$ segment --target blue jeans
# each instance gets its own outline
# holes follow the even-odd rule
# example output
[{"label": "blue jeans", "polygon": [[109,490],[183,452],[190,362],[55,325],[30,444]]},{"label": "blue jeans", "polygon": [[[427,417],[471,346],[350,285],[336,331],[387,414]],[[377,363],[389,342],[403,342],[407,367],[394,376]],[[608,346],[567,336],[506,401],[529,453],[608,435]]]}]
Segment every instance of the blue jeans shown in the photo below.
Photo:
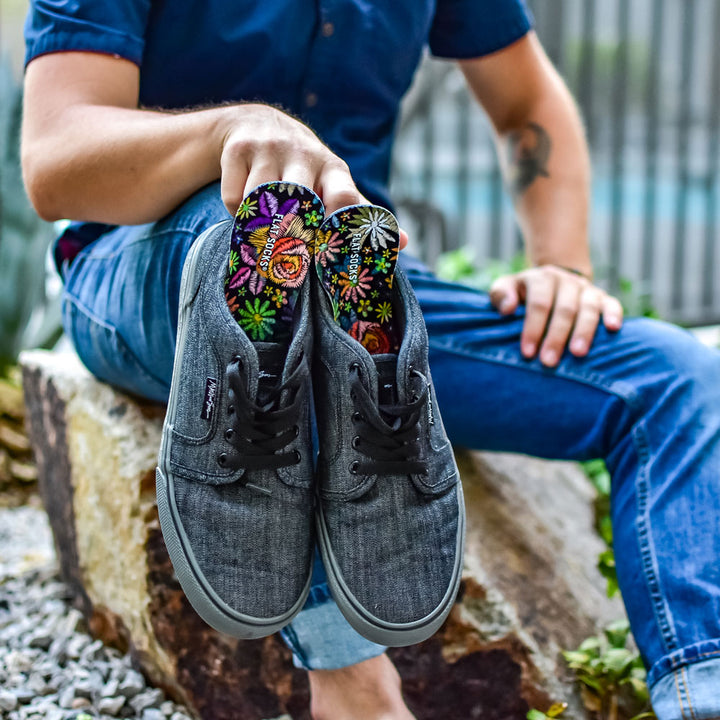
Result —
[{"label": "blue jeans", "polygon": [[[604,457],[613,476],[612,509],[618,577],[635,638],[648,667],[654,708],[661,720],[718,718],[720,709],[720,352],[700,346],[689,334],[671,325],[642,319],[629,320],[615,335],[599,329],[589,356],[580,360],[566,352],[556,370],[544,368],[537,359],[525,361],[518,350],[524,312],[501,318],[484,293],[440,281],[418,262],[406,257],[401,260],[421,304],[430,337],[430,363],[447,431],[455,445],[570,460]],[[181,269],[189,247],[202,230],[227,216],[216,183],[199,192],[169,216],[154,224],[113,229],[81,252],[70,267],[65,269],[64,324],[83,361],[96,376],[135,394],[164,402],[171,380]],[[363,639],[346,624],[330,598],[319,562],[309,603],[284,633],[298,664],[309,669],[342,667],[377,655],[384,649]]]}]

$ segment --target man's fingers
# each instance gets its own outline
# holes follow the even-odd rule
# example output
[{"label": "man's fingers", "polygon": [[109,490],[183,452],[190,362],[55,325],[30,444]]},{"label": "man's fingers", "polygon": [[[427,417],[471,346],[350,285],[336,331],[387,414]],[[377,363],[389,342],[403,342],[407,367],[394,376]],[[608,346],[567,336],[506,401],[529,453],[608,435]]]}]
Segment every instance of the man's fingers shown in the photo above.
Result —
[{"label": "man's fingers", "polygon": [[526,307],[526,316],[521,337],[521,352],[525,357],[530,358],[534,356],[547,327],[549,318],[554,304],[555,288],[556,281],[552,274],[531,270],[522,274],[525,279]]},{"label": "man's fingers", "polygon": [[241,161],[239,162],[228,163],[222,168],[221,183],[221,194],[222,200],[229,213],[234,217],[245,195],[245,190],[248,174],[248,169],[245,163]]},{"label": "man's fingers", "polygon": [[260,161],[255,160],[251,166],[246,182],[243,196],[248,194],[260,185],[266,183],[275,182],[281,179],[282,171],[278,164],[274,160]]},{"label": "man's fingers", "polygon": [[313,169],[306,164],[302,163],[292,163],[283,169],[280,179],[284,182],[289,182],[304,186],[314,191],[315,189],[317,174]]},{"label": "man's fingers", "polygon": [[603,323],[607,330],[614,332],[619,330],[623,322],[623,309],[621,303],[614,297],[606,295],[602,307]]},{"label": "man's fingers", "polygon": [[399,249],[401,250],[406,247],[408,243],[409,237],[407,232],[401,228],[399,228]]},{"label": "man's fingers", "polygon": [[570,352],[579,357],[584,356],[588,353],[597,329],[603,305],[604,292],[593,286],[588,286],[583,291],[580,298],[580,306],[569,346]]},{"label": "man's fingers", "polygon": [[346,164],[337,159],[325,165],[319,179],[319,193],[325,207],[326,216],[345,206],[367,202],[355,185]]},{"label": "man's fingers", "polygon": [[506,275],[495,280],[492,284],[489,293],[490,299],[494,307],[496,307],[501,314],[506,315],[515,312],[520,302],[519,291],[519,285],[522,281],[518,275]]},{"label": "man's fingers", "polygon": [[542,346],[540,356],[542,363],[547,366],[552,367],[557,365],[563,352],[577,317],[581,287],[574,278],[566,281],[560,278],[557,289],[550,319]]}]

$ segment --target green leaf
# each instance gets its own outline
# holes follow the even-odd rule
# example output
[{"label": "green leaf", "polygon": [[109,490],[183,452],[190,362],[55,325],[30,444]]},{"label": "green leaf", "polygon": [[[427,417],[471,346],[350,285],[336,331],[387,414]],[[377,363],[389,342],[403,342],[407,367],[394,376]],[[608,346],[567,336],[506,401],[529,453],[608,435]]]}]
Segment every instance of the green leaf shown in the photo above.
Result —
[{"label": "green leaf", "polygon": [[598,519],[598,530],[601,537],[608,546],[612,546],[613,538],[612,522],[609,515],[604,515]]},{"label": "green leaf", "polygon": [[590,662],[591,658],[590,654],[578,651],[565,651],[562,653],[566,662],[572,667],[582,667],[586,665]]},{"label": "green leaf", "polygon": [[563,714],[567,707],[567,703],[554,703],[548,710],[546,714],[548,718],[554,718],[558,717]]},{"label": "green leaf", "polygon": [[611,487],[611,477],[603,459],[596,459],[581,463],[581,466],[591,483],[600,495],[605,496],[609,496]]},{"label": "green leaf", "polygon": [[611,646],[615,648],[625,648],[630,631],[629,621],[623,619],[614,622],[605,628],[604,633]]},{"label": "green leaf", "polygon": [[531,709],[526,716],[527,720],[548,720],[548,715],[536,709]]},{"label": "green leaf", "polygon": [[608,672],[613,674],[618,678],[622,677],[626,671],[629,671],[634,660],[634,656],[628,649],[612,648],[603,653],[602,660]]}]

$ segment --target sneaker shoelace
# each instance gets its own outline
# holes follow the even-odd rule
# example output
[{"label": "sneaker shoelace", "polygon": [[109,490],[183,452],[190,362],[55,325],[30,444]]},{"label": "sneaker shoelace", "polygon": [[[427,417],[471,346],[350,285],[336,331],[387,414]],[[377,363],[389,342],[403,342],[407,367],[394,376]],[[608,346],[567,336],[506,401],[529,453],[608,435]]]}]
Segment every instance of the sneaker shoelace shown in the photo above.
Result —
[{"label": "sneaker shoelace", "polygon": [[[220,466],[234,469],[257,470],[276,469],[297,464],[301,461],[300,453],[296,450],[281,452],[299,433],[298,420],[301,412],[304,387],[301,381],[308,373],[302,360],[285,382],[258,391],[258,398],[251,398],[247,391],[241,358],[235,357],[227,368],[230,427],[226,430],[225,438],[231,447],[230,451],[221,453],[217,459]],[[252,484],[244,476],[240,482],[246,486],[271,495],[271,490]],[[287,390],[289,398],[282,398]]]},{"label": "sneaker shoelace", "polygon": [[352,443],[354,448],[368,459],[354,462],[349,470],[354,474],[375,474],[379,475],[406,474],[427,474],[427,464],[419,459],[420,451],[418,425],[424,407],[428,398],[428,382],[426,376],[412,368],[411,373],[423,381],[421,395],[415,395],[408,403],[380,403],[376,405],[360,378],[361,366],[354,362],[350,370],[355,374],[351,384],[351,396],[356,410],[351,417],[357,431]]}]

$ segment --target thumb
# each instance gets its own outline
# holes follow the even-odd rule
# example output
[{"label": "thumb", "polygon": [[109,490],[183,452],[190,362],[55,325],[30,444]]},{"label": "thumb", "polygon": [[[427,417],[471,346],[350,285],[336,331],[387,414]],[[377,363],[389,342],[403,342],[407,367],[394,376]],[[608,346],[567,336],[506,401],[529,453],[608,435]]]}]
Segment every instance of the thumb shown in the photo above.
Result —
[{"label": "thumb", "polygon": [[399,227],[399,249],[402,250],[407,246],[409,237],[407,232],[403,229]]},{"label": "thumb", "polygon": [[510,275],[506,275],[495,280],[492,284],[489,291],[490,299],[494,307],[498,309],[501,314],[505,315],[513,313],[517,309],[519,302],[518,284],[519,280],[517,276]]}]

